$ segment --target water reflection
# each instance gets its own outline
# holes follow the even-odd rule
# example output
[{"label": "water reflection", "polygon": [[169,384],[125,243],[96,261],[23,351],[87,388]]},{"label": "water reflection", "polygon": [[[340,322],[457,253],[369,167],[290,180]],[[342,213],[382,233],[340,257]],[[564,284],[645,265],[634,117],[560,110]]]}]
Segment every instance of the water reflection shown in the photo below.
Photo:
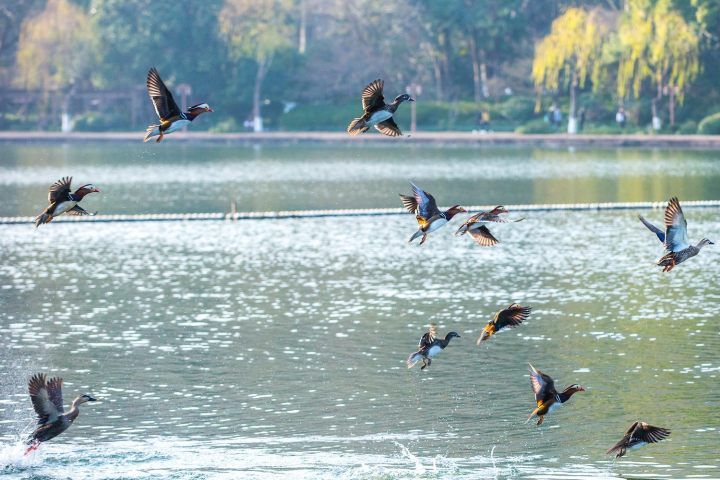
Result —
[{"label": "water reflection", "polygon": [[[47,369],[66,378],[66,397],[88,390],[102,401],[84,410],[77,424],[45,452],[38,472],[80,472],[76,455],[85,455],[88,477],[105,478],[129,458],[140,469],[170,478],[188,470],[216,479],[242,470],[251,478],[278,478],[290,471],[299,478],[358,478],[435,476],[442,478],[477,478],[479,474],[541,478],[626,475],[713,476],[718,438],[715,410],[720,401],[717,320],[720,309],[714,249],[663,276],[653,264],[661,247],[630,212],[541,212],[511,227],[497,226],[502,245],[483,250],[470,241],[439,230],[422,249],[404,243],[414,226],[412,216],[217,222],[118,224],[55,224],[38,232],[26,225],[5,226],[0,237],[1,373],[0,440],[6,447],[32,419],[24,383],[29,372]],[[589,389],[549,417],[541,429],[522,423],[534,406],[526,367],[528,361],[554,376],[559,384],[581,383]],[[603,454],[636,418],[669,426],[672,438],[612,464]],[[452,328],[464,337],[441,354],[427,372],[405,369],[404,360],[429,320],[436,321],[442,334]],[[488,345],[477,349],[473,340],[494,311],[514,300],[533,307],[533,315],[522,327],[498,334]],[[692,231],[720,239],[716,209],[689,210]],[[245,466],[218,458],[245,458]],[[24,479],[28,472],[20,467],[11,474]],[[77,443],[87,446],[85,453],[72,452]]]}]

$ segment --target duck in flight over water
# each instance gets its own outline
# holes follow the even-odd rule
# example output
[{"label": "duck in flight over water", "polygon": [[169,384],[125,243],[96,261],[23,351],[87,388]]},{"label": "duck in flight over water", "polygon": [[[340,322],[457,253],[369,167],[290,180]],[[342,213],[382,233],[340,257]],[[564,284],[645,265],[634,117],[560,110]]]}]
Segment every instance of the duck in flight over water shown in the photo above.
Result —
[{"label": "duck in flight over water", "polygon": [[366,86],[361,95],[362,105],[364,113],[361,117],[353,119],[348,126],[347,131],[350,135],[358,135],[367,131],[369,128],[374,126],[380,133],[391,137],[402,136],[402,132],[394,121],[393,116],[400,104],[405,101],[414,102],[414,100],[407,94],[398,95],[390,104],[386,104],[383,95],[384,80],[378,79]]},{"label": "duck in flight over water", "polygon": [[37,426],[26,442],[28,446],[25,455],[35,450],[42,443],[54,438],[62,433],[70,427],[79,415],[79,405],[88,402],[96,402],[95,398],[87,394],[81,395],[74,399],[68,412],[64,412],[62,392],[62,378],[55,377],[48,380],[46,374],[41,373],[31,376],[28,385],[28,390],[34,410],[37,414]]},{"label": "duck in flight over water", "polygon": [[408,241],[411,242],[421,236],[420,246],[426,241],[428,234],[435,231],[448,223],[456,214],[466,212],[466,210],[459,205],[454,206],[444,212],[440,212],[434,197],[417,186],[414,183],[410,182],[412,188],[413,194],[409,195],[400,194],[401,200],[404,206],[410,213],[415,213],[419,228]]},{"label": "duck in flight over water", "polygon": [[88,194],[101,191],[92,184],[86,184],[77,189],[74,193],[71,193],[71,187],[72,177],[64,177],[52,185],[49,190],[48,197],[49,206],[39,215],[35,218],[35,224],[36,228],[43,224],[49,223],[56,217],[63,214],[83,216],[81,215],[95,215],[96,213],[89,213],[77,204]]},{"label": "duck in flight over water", "polygon": [[713,242],[704,237],[697,245],[691,245],[687,233],[687,222],[677,197],[672,197],[669,201],[665,211],[664,219],[666,228],[664,232],[640,215],[638,216],[641,222],[651,231],[652,231],[665,246],[665,254],[657,261],[657,265],[663,267],[663,272],[669,272],[677,265],[697,255],[704,246],[715,244]]},{"label": "duck in flight over water", "polygon": [[186,112],[182,112],[174,100],[172,94],[161,79],[157,70],[154,67],[149,70],[147,77],[147,90],[160,121],[159,125],[151,125],[147,127],[144,143],[148,141],[153,137],[158,136],[156,142],[160,142],[164,137],[164,135],[172,133],[186,126],[190,125],[193,120],[204,112],[213,112],[206,102],[189,107]]}]

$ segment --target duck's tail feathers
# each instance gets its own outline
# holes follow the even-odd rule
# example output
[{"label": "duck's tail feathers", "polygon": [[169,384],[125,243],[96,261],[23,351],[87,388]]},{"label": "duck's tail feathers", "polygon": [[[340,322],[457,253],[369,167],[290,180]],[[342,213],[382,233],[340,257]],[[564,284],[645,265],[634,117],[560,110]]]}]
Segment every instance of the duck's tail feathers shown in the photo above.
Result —
[{"label": "duck's tail feathers", "polygon": [[422,355],[418,352],[416,352],[412,354],[407,358],[406,363],[408,369],[411,368],[422,359]]},{"label": "duck's tail feathers", "polygon": [[35,224],[36,228],[43,224],[49,223],[52,219],[52,215],[51,215],[46,212],[44,212],[37,216],[35,220]]},{"label": "duck's tail feathers", "polygon": [[157,125],[149,125],[146,130],[146,134],[143,141],[145,142],[149,141],[152,137],[159,135],[159,126]]},{"label": "duck's tail feathers", "polygon": [[540,408],[541,407],[537,407],[529,416],[526,421],[525,423],[528,423],[538,412]]},{"label": "duck's tail feathers", "polygon": [[348,126],[347,131],[350,135],[358,135],[363,133],[369,129],[369,127],[361,116],[360,118],[356,118],[352,120]]},{"label": "duck's tail feathers", "polygon": [[415,239],[420,237],[424,235],[424,233],[423,231],[419,229],[412,235],[408,241],[408,243],[412,243]]}]

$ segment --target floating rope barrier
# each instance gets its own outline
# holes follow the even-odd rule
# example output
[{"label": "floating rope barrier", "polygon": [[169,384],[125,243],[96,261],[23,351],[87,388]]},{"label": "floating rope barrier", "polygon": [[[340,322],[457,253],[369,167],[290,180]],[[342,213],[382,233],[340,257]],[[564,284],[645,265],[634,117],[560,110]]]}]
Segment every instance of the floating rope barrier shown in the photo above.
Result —
[{"label": "floating rope barrier", "polygon": [[[123,222],[176,221],[227,221],[334,217],[375,216],[384,216],[408,214],[404,208],[358,209],[278,211],[262,212],[202,213],[130,214],[83,216],[60,216],[53,222]],[[667,201],[657,202],[592,203],[570,204],[543,204],[511,205],[506,206],[509,210],[520,212],[547,211],[587,211],[664,209]],[[703,201],[682,201],[683,208],[720,208],[720,200],[705,200]],[[0,224],[21,224],[34,223],[34,217],[0,217]],[[497,205],[464,206],[470,212],[491,210]]]}]

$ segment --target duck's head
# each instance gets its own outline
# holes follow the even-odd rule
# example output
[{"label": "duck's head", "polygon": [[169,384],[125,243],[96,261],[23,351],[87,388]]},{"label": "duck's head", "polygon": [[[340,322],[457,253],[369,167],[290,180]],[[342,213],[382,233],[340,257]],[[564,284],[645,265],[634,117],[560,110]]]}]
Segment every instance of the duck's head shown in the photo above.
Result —
[{"label": "duck's head", "polygon": [[701,248],[707,245],[714,245],[714,242],[706,238],[704,238],[698,243],[697,248]]},{"label": "duck's head", "polygon": [[97,187],[92,184],[87,184],[82,186],[75,191],[73,195],[76,198],[81,199],[86,195],[90,193],[97,193],[101,191],[97,188]]},{"label": "duck's head", "polygon": [[75,399],[73,403],[75,405],[80,405],[89,402],[94,402],[98,400],[92,396],[88,394],[83,394]]},{"label": "duck's head", "polygon": [[445,216],[448,221],[455,215],[459,213],[465,213],[468,211],[459,205],[455,205],[448,209]]},{"label": "duck's head", "polygon": [[580,392],[584,392],[587,390],[582,386],[577,384],[573,384],[567,387],[566,387],[563,393],[567,393],[569,397],[575,393]]},{"label": "duck's head", "polygon": [[207,112],[213,112],[214,110],[206,103],[202,103],[200,104],[194,105],[190,107],[187,109],[187,113],[193,116],[194,117]]},{"label": "duck's head", "polygon": [[452,331],[445,335],[445,340],[448,341],[453,338],[460,338],[460,336],[457,332],[453,331]]},{"label": "duck's head", "polygon": [[393,103],[398,104],[399,104],[405,101],[413,102],[416,101],[412,98],[411,98],[409,94],[405,93],[405,94],[398,95],[394,100]]},{"label": "duck's head", "polygon": [[497,215],[509,213],[507,209],[503,206],[497,206],[490,212],[489,213],[493,215]]}]

